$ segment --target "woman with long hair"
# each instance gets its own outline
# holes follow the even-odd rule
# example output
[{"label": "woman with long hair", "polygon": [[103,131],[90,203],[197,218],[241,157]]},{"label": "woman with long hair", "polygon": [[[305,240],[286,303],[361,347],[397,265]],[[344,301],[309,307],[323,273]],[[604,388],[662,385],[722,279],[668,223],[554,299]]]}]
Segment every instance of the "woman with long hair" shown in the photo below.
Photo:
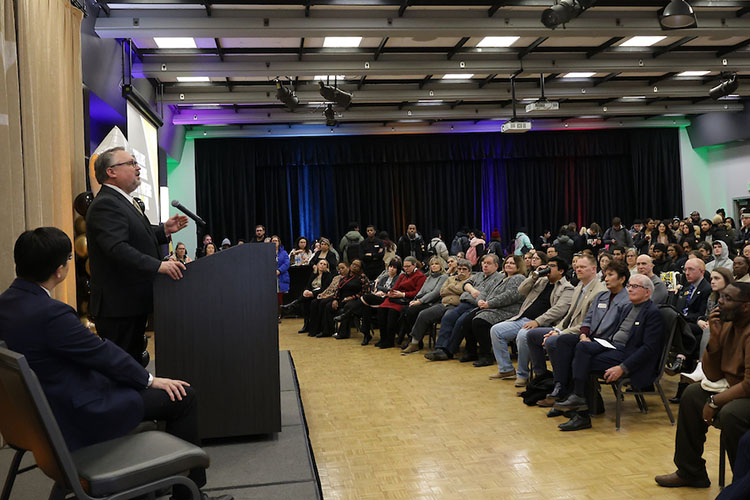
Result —
[{"label": "woman with long hair", "polygon": [[192,260],[187,253],[186,247],[183,242],[178,242],[175,248],[174,254],[170,259],[186,264],[192,262]]},{"label": "woman with long hair", "polygon": [[295,241],[294,248],[289,254],[290,260],[294,266],[303,265],[308,265],[313,256],[313,253],[309,247],[309,242],[307,238],[303,236],[299,236]]},{"label": "woman with long hair", "polygon": [[677,242],[674,234],[665,221],[660,221],[657,226],[657,231],[655,243],[657,242],[666,245]]}]

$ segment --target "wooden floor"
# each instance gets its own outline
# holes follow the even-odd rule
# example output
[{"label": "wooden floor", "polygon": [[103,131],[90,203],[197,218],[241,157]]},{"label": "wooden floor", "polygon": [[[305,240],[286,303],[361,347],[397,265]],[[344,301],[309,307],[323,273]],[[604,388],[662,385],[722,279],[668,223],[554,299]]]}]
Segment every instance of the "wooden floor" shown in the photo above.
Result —
[{"label": "wooden floor", "polygon": [[[478,368],[455,361],[427,362],[420,353],[401,357],[399,349],[380,350],[371,346],[361,347],[359,333],[349,340],[318,339],[296,334],[302,320],[285,319],[280,326],[280,349],[290,349],[295,362],[312,443],[326,499],[633,499],[714,499],[718,493],[718,430],[710,430],[705,456],[713,486],[709,489],[662,489],[655,484],[652,476],[674,471],[673,459],[674,431],[657,396],[647,396],[650,412],[640,415],[634,400],[627,396],[620,432],[614,428],[614,398],[610,391],[604,392],[606,414],[593,418],[593,429],[565,433],[556,428],[562,417],[547,419],[545,409],[523,405],[511,381],[488,381],[497,366]],[[669,396],[673,394],[677,383],[671,379],[664,384]]]}]

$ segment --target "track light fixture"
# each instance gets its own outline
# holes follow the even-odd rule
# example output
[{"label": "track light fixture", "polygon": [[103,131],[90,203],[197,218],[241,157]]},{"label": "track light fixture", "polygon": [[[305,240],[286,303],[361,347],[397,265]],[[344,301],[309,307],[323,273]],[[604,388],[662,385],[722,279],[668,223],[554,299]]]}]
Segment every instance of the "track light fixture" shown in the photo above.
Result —
[{"label": "track light fixture", "polygon": [[739,86],[739,81],[736,73],[722,73],[722,81],[716,86],[710,89],[709,95],[713,100],[717,100],[723,97],[725,97],[736,92]]},{"label": "track light fixture", "polygon": [[276,95],[277,99],[291,110],[294,110],[299,104],[299,99],[294,93],[292,89],[283,85],[279,79],[275,79],[274,82],[277,88]]},{"label": "track light fixture", "polygon": [[330,127],[334,127],[337,125],[336,114],[333,108],[333,104],[328,104],[323,114],[326,119],[326,126]]},{"label": "track light fixture", "polygon": [[686,0],[670,0],[669,4],[659,12],[659,21],[662,28],[666,30],[672,29],[693,28],[697,27],[697,19],[692,7]]},{"label": "track light fixture", "polygon": [[320,81],[318,82],[321,95],[325,100],[333,103],[337,106],[344,108],[348,108],[352,101],[352,94],[345,92],[334,86],[327,85]]},{"label": "track light fixture", "polygon": [[569,22],[580,15],[584,11],[592,6],[597,0],[558,0],[555,4],[543,11],[541,21],[547,28],[553,29],[561,25]]}]

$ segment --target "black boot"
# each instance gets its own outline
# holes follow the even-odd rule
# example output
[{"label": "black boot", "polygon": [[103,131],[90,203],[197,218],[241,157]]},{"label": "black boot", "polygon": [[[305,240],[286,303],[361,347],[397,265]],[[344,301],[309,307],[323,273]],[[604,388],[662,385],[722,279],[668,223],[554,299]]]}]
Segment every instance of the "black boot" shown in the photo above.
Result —
[{"label": "black boot", "polygon": [[684,382],[679,382],[677,392],[675,396],[668,401],[674,404],[679,404],[682,395],[684,391],[689,384]]},{"label": "black boot", "polygon": [[307,321],[305,321],[302,327],[298,332],[299,334],[306,333],[310,330],[309,329]]}]

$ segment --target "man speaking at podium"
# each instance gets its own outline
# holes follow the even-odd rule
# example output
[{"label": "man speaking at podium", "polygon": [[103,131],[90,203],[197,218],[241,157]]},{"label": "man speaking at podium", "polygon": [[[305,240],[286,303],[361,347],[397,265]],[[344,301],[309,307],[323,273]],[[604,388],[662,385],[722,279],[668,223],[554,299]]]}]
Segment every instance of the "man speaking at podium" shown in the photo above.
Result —
[{"label": "man speaking at podium", "polygon": [[96,179],[102,186],[88,210],[86,217],[87,238],[91,272],[91,288],[90,311],[94,318],[98,334],[121,347],[140,363],[144,362],[146,316],[153,311],[153,280],[158,273],[167,275],[176,280],[181,278],[185,266],[181,262],[161,260],[159,245],[168,243],[171,234],[187,226],[187,216],[174,215],[161,225],[152,225],[135,198],[130,195],[140,184],[140,167],[132,155],[119,146],[103,152],[96,160],[94,168]]}]

